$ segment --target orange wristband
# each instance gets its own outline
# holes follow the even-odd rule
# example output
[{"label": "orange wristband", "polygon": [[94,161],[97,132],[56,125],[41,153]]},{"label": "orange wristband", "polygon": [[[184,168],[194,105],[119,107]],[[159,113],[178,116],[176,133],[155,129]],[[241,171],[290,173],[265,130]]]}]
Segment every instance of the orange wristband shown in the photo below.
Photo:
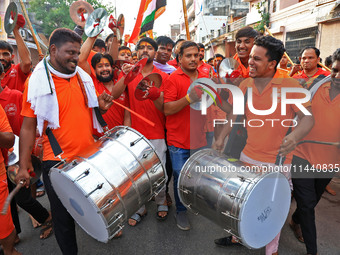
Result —
[{"label": "orange wristband", "polygon": [[189,96],[188,93],[185,97],[186,99],[189,103],[190,105],[191,103],[191,101]]}]

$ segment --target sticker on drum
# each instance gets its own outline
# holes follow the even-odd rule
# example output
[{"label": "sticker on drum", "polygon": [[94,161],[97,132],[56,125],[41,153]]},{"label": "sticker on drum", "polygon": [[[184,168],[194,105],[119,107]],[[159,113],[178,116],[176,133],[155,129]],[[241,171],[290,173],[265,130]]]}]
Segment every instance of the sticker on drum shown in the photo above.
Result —
[{"label": "sticker on drum", "polygon": [[239,234],[242,238],[242,243],[249,248],[257,249],[263,247],[273,240],[275,236],[279,233],[285,222],[289,211],[290,203],[290,196],[286,196],[290,193],[290,187],[286,178],[281,173],[268,173],[256,183],[248,194],[242,207],[239,216],[240,219],[239,224]]}]

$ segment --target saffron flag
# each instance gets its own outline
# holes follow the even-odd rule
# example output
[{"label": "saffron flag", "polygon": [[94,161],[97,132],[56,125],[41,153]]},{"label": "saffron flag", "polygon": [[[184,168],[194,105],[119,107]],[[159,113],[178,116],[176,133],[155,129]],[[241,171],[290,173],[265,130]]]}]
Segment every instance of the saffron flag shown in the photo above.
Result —
[{"label": "saffron flag", "polygon": [[165,10],[166,2],[166,0],[141,0],[141,4],[139,10],[135,26],[130,38],[129,43],[137,44],[136,43],[139,38],[144,36],[148,33],[149,37],[153,37],[152,33],[154,22]]}]

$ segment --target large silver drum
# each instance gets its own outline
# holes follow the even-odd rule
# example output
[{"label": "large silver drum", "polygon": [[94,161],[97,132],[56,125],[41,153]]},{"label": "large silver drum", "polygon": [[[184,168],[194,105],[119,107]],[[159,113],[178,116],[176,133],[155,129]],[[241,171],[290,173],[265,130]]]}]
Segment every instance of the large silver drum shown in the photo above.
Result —
[{"label": "large silver drum", "polygon": [[89,148],[87,152],[67,163],[61,163],[50,170],[50,178],[54,189],[64,206],[81,227],[91,236],[101,242],[106,242],[122,229],[122,224],[144,204],[160,191],[165,183],[165,173],[159,158],[150,142],[142,135],[133,129],[128,127],[116,127],[108,132],[103,137],[98,140],[93,148]]},{"label": "large silver drum", "polygon": [[289,183],[285,176],[279,172],[257,172],[254,168],[239,161],[235,162],[229,161],[227,157],[211,149],[204,149],[193,154],[186,162],[181,171],[178,182],[178,191],[181,202],[189,209],[195,213],[199,213],[206,217],[223,228],[229,233],[237,237],[245,247],[256,249],[260,248],[272,241],[279,232],[284,224],[288,214],[290,205],[290,188]]}]

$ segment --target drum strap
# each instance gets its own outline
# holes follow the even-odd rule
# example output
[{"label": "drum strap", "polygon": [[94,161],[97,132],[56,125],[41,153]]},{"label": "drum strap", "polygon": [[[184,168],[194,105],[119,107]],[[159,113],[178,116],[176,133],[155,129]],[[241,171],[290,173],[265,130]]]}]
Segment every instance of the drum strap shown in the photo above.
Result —
[{"label": "drum strap", "polygon": [[[247,131],[245,127],[238,125],[234,125],[231,131],[225,148],[224,153],[230,157],[237,159],[239,159],[242,151],[246,144],[247,136]],[[244,109],[246,109],[247,97],[247,95],[248,91],[247,90],[244,96]],[[240,122],[243,116],[244,115],[237,115],[235,122],[238,123]]]},{"label": "drum strap", "polygon": [[[63,151],[60,146],[52,131],[48,126],[46,129],[46,134],[48,137],[53,153],[57,159],[57,156],[61,161],[61,156],[63,153]],[[94,108],[97,119],[101,126],[102,126],[105,132],[106,130],[107,132],[108,128],[107,124],[103,118],[101,113],[98,107],[96,107]]]},{"label": "drum strap", "polygon": [[47,135],[53,152],[56,158],[58,158],[57,157],[61,159],[61,155],[63,154],[63,150],[61,148],[52,131],[48,126],[46,129],[46,135]]}]

